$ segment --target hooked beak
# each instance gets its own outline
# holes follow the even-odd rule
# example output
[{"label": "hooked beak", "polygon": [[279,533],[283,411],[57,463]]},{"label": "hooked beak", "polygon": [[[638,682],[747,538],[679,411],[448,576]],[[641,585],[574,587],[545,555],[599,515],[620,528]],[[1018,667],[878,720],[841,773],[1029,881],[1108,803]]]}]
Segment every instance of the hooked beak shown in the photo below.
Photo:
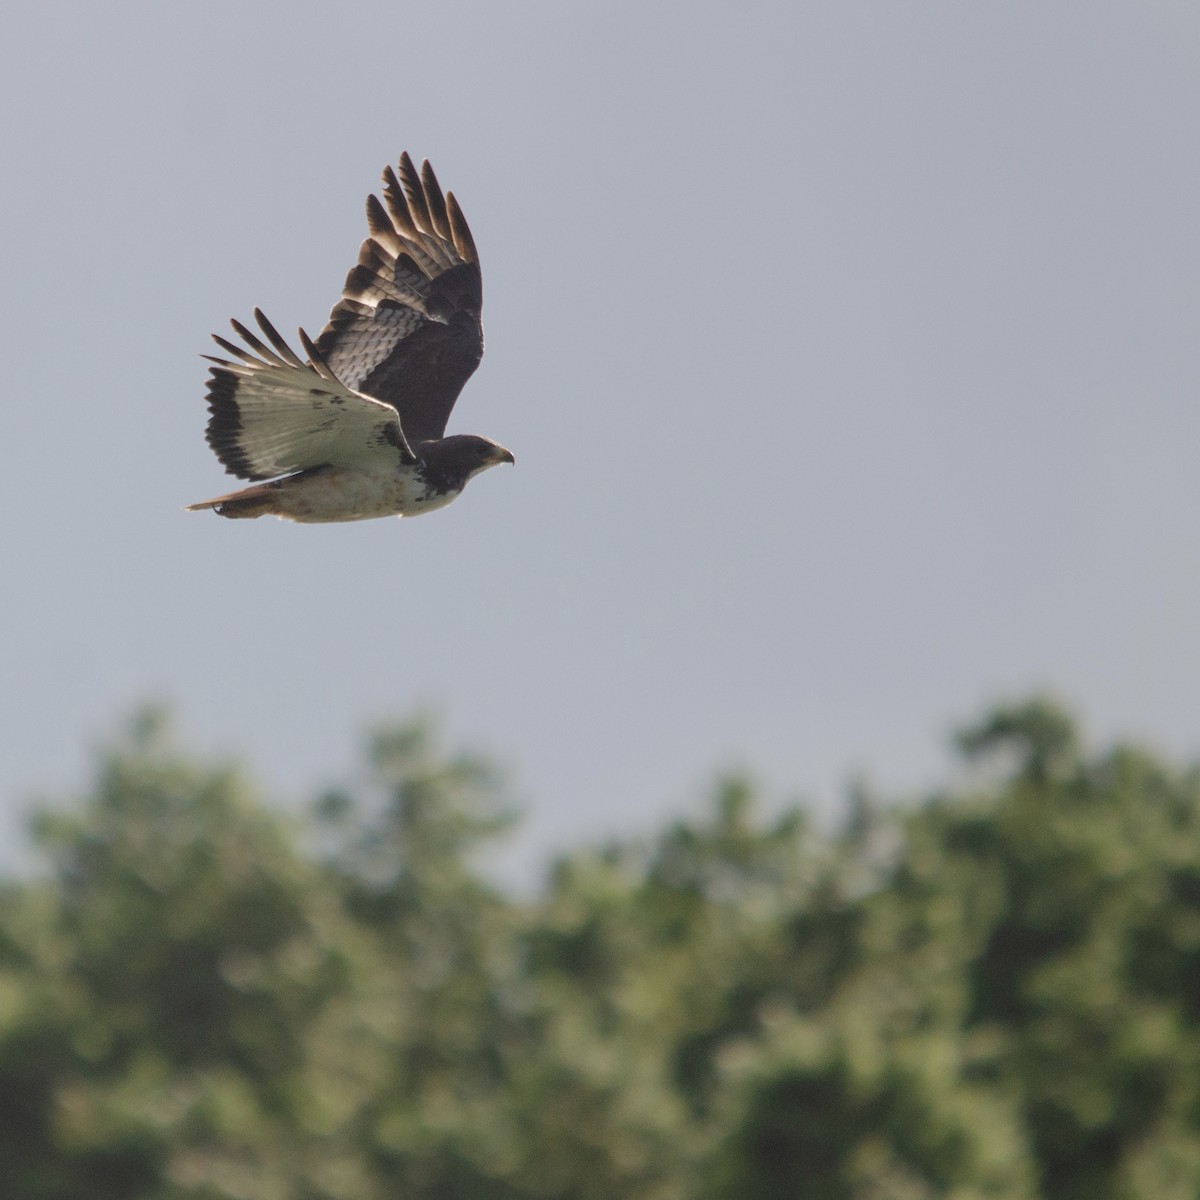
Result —
[{"label": "hooked beak", "polygon": [[515,465],[515,459],[511,451],[498,445],[493,458],[494,464],[507,463]]}]

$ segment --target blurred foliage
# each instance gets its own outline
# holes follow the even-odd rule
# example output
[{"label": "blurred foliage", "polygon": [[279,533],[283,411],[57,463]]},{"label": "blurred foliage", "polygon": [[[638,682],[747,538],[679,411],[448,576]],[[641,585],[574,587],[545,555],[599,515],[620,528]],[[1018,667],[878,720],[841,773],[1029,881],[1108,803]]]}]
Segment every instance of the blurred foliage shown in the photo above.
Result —
[{"label": "blurred foliage", "polygon": [[1200,777],[1126,745],[1088,756],[1067,713],[1038,700],[994,712],[958,738],[970,782],[915,805],[884,807],[858,793],[843,829],[815,831],[799,808],[768,816],[749,778],[721,778],[697,814],[648,839],[576,851],[560,860],[533,899],[505,895],[478,869],[482,854],[514,821],[504,781],[485,759],[443,752],[428,721],[376,734],[361,784],[322,796],[301,819],[267,805],[237,769],[199,762],[177,748],[162,713],[146,713],[103,755],[86,796],[39,812],[33,832],[47,869],[0,890],[0,1195],[30,1200],[384,1200],[928,1200],[1183,1200],[1200,1195]]}]

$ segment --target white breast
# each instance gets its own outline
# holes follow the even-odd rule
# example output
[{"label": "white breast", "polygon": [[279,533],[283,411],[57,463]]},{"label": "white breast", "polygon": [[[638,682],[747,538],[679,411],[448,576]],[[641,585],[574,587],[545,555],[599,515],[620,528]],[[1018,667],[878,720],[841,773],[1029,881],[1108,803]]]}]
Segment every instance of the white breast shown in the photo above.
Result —
[{"label": "white breast", "polygon": [[300,523],[339,522],[391,516],[414,516],[447,505],[458,493],[430,493],[418,475],[412,469],[362,470],[327,468],[313,475],[283,480],[279,485],[279,515]]}]

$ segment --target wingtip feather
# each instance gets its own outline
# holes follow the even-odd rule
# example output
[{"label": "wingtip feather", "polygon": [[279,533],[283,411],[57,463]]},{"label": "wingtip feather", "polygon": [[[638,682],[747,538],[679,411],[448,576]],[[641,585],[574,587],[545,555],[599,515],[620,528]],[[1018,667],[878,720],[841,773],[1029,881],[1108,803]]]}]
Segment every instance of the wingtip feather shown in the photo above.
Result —
[{"label": "wingtip feather", "polygon": [[286,364],[262,340],[245,325],[235,318],[231,318],[230,324],[235,331],[265,362],[278,366]]},{"label": "wingtip feather", "polygon": [[329,366],[323,354],[314,341],[301,326],[298,330],[298,335],[302,346],[309,359],[310,364],[318,373],[331,382],[340,383],[337,377]]},{"label": "wingtip feather", "polygon": [[256,320],[260,328],[286,364],[295,367],[303,367],[303,363],[260,309],[256,306],[253,311]]},{"label": "wingtip feather", "polygon": [[431,219],[432,232],[446,241],[454,241],[441,188],[429,160],[425,159],[422,164],[420,176],[423,197]]},{"label": "wingtip feather", "polygon": [[418,231],[425,234],[436,231],[429,211],[420,175],[407,152],[403,152],[400,160],[399,180],[406,199],[409,211],[412,215]]},{"label": "wingtip feather", "polygon": [[477,248],[464,215],[453,192],[446,193],[446,201],[450,231],[456,250],[465,261],[477,264],[479,260]]}]

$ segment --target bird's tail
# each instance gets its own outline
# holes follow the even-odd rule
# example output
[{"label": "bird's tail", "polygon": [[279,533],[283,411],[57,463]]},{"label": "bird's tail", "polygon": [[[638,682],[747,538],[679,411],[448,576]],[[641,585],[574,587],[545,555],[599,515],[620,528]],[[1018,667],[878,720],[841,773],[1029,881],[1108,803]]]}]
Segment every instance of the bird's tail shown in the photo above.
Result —
[{"label": "bird's tail", "polygon": [[279,513],[277,490],[272,483],[263,483],[187,506],[186,511],[214,510],[218,515],[233,519],[250,518]]}]

